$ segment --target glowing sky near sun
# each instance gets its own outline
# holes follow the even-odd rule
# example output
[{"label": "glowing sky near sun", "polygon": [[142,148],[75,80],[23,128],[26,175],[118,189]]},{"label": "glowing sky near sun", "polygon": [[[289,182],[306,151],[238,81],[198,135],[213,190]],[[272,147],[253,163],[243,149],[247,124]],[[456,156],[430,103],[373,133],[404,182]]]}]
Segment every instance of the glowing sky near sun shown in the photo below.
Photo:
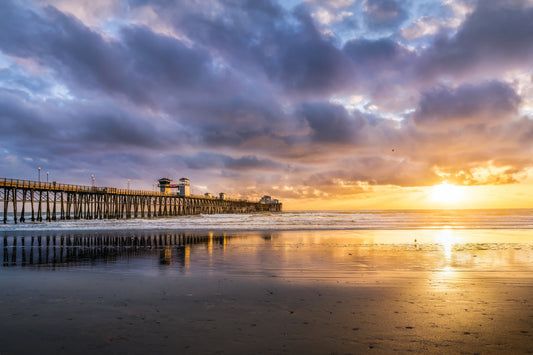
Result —
[{"label": "glowing sky near sun", "polygon": [[90,185],[93,174],[97,185],[125,187],[129,180],[132,188],[152,189],[158,177],[190,178],[194,194],[226,192],[230,197],[258,198],[266,193],[285,202],[285,208],[433,208],[528,207],[533,195],[531,172],[533,161],[533,3],[523,0],[490,0],[404,1],[386,0],[286,1],[255,1],[37,0],[23,1],[0,1],[0,176],[37,180],[37,166],[48,172],[52,181]]}]

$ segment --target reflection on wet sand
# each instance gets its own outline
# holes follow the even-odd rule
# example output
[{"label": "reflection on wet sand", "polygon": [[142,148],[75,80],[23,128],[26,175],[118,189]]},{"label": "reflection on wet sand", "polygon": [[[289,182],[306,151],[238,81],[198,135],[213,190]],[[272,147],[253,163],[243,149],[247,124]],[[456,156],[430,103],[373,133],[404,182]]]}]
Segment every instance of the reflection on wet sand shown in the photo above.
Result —
[{"label": "reflection on wet sand", "polygon": [[3,247],[0,251],[4,267],[37,265],[46,266],[73,266],[80,264],[112,263],[118,260],[152,255],[156,258],[158,254],[161,264],[169,265],[175,262],[185,267],[189,266],[190,250],[191,246],[204,245],[210,246],[211,250],[214,244],[224,245],[228,237],[224,234],[220,235],[189,233],[159,233],[140,235],[114,235],[106,234],[69,234],[26,236],[3,236]]},{"label": "reflection on wet sand", "polygon": [[37,235],[0,236],[0,257],[5,267],[0,271],[0,319],[0,354],[37,353],[41,354],[78,353],[85,348],[89,353],[110,354],[122,353],[239,354],[303,353],[307,354],[358,353],[526,353],[532,351],[533,317],[533,242],[530,231],[462,231],[443,229],[422,231],[320,231],[216,233],[162,232],[84,232]]},{"label": "reflection on wet sand", "polygon": [[522,233],[514,232],[514,242],[506,233],[507,241],[503,242],[494,237],[482,239],[473,231],[459,231],[450,229],[424,231],[368,232],[254,232],[231,233],[195,232],[92,232],[60,233],[44,235],[5,235],[0,238],[0,259],[4,267],[25,266],[75,267],[79,265],[109,265],[122,261],[135,262],[145,270],[153,269],[156,264],[188,269],[192,266],[199,272],[209,271],[239,273],[248,275],[269,274],[300,279],[311,278],[360,278],[361,272],[411,270],[430,270],[451,272],[455,270],[490,271],[503,271],[522,270],[530,265],[532,245],[528,243]]}]

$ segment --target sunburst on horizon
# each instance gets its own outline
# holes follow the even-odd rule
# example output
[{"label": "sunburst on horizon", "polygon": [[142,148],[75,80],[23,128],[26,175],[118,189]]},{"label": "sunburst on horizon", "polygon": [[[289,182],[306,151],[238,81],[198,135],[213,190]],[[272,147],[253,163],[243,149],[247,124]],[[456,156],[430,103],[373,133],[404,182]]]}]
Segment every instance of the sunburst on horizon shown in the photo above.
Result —
[{"label": "sunburst on horizon", "polygon": [[456,204],[464,201],[466,193],[465,187],[453,185],[446,182],[433,186],[432,190],[429,196],[429,200],[440,203],[447,204]]}]

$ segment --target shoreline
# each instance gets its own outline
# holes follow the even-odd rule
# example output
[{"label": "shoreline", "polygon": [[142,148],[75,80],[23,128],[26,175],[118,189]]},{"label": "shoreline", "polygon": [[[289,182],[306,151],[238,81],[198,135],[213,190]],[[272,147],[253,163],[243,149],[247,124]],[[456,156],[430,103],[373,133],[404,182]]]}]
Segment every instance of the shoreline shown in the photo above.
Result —
[{"label": "shoreline", "polygon": [[4,339],[0,348],[1,354],[35,353],[49,354],[58,353],[188,353],[192,354],[289,353],[331,354],[431,352],[436,353],[525,353],[533,350],[533,305],[527,302],[533,282],[533,272],[510,279],[503,273],[489,277],[484,273],[457,274],[453,280],[442,278],[444,272],[426,272],[390,273],[372,278],[329,280],[312,279],[299,282],[281,277],[256,278],[239,276],[213,277],[180,276],[167,278],[167,283],[147,275],[122,275],[118,278],[110,278],[107,272],[83,272],[83,280],[75,273],[64,270],[43,277],[29,285],[22,279],[2,274],[2,321],[0,331]]},{"label": "shoreline", "polygon": [[[0,272],[0,335],[0,355],[27,353],[54,354],[127,354],[166,353],[201,354],[294,354],[426,353],[447,354],[524,353],[533,352],[533,301],[533,243],[530,229],[513,234],[513,230],[470,230],[380,231],[265,231],[213,232],[212,237],[187,241],[176,239],[183,232],[174,230],[79,231],[37,233],[29,230],[24,244],[7,236],[5,265]],[[97,237],[138,236],[147,236],[158,244],[94,245]],[[23,260],[22,255],[36,261],[36,265],[13,265],[13,250],[17,250],[16,262]],[[60,236],[65,235],[84,241],[62,246]],[[42,235],[42,245],[30,243],[32,235]],[[46,235],[58,235],[47,246]],[[54,263],[58,256],[66,256],[64,263]],[[195,230],[190,235],[209,235]]]}]

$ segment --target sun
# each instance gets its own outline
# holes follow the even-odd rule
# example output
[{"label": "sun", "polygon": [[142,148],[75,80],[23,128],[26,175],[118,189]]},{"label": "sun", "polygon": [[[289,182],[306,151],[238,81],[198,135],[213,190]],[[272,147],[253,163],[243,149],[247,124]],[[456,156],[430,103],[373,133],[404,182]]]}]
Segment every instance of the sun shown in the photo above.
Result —
[{"label": "sun", "polygon": [[433,186],[432,192],[430,193],[429,198],[432,201],[447,204],[454,204],[462,201],[464,197],[464,188],[451,184],[449,184],[446,182],[441,183],[441,184]]}]

